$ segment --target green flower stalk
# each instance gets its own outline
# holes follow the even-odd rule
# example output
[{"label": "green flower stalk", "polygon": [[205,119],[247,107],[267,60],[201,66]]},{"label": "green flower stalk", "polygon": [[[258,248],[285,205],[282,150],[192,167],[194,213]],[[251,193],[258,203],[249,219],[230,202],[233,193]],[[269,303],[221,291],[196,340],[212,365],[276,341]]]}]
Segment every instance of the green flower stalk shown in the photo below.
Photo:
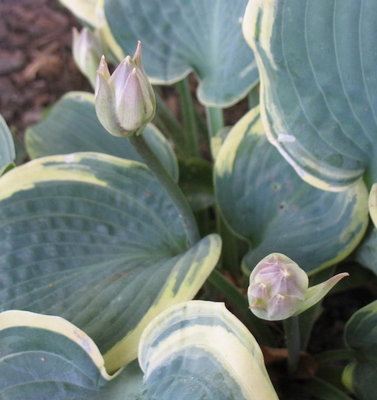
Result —
[{"label": "green flower stalk", "polygon": [[152,87],[143,69],[141,55],[141,42],[139,41],[133,58],[127,56],[115,70],[111,76],[103,55],[98,69],[95,96],[95,105],[97,116],[102,125],[113,135],[123,137],[128,136],[128,140],[138,153],[144,162],[155,175],[174,203],[186,228],[189,244],[194,245],[200,238],[195,218],[188,202],[179,187],[169,174],[158,158],[145,141],[141,132],[144,126],[153,119],[156,109],[156,98]]},{"label": "green flower stalk", "polygon": [[267,320],[283,320],[301,313],[315,304],[325,296],[339,280],[348,275],[348,273],[342,273],[337,275],[322,283],[309,288],[309,281],[306,273],[293,261],[285,255],[278,253],[272,253],[260,261],[253,270],[250,276],[250,282],[248,290],[248,296],[250,309],[257,317]]},{"label": "green flower stalk", "polygon": [[93,87],[95,87],[96,77],[96,73],[99,61],[103,52],[103,48],[99,40],[94,32],[85,27],[79,32],[74,27],[73,32],[73,40],[72,47],[73,57],[76,64],[80,70],[89,80]]},{"label": "green flower stalk", "polygon": [[156,107],[156,101],[154,92],[142,66],[141,47],[141,42],[139,42],[133,58],[127,56],[115,70],[111,76],[104,56],[102,56],[97,73],[97,78],[95,94],[95,104],[97,116],[103,126],[112,134],[116,136],[129,136],[135,134],[154,118]]}]

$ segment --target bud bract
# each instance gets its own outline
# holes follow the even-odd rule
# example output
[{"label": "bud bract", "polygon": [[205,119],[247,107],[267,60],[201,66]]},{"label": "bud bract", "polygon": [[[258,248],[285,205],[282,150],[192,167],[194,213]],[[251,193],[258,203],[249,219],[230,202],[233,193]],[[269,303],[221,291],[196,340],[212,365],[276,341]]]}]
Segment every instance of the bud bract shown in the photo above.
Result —
[{"label": "bud bract", "polygon": [[92,31],[87,28],[83,28],[80,33],[74,27],[73,32],[73,41],[72,48],[74,61],[82,73],[88,78],[94,88],[96,79],[96,73],[99,61],[103,52],[102,45],[101,47],[100,41]]},{"label": "bud bract", "polygon": [[101,59],[97,74],[95,97],[96,113],[103,126],[112,134],[116,136],[129,136],[139,130],[152,120],[155,114],[156,102],[154,91],[143,69],[141,59],[141,44],[139,41],[134,57],[127,56],[110,76],[107,64],[103,56]]},{"label": "bud bract", "polygon": [[339,274],[320,284],[309,288],[309,281],[306,273],[293,261],[285,255],[278,253],[272,253],[260,261],[253,270],[250,276],[250,281],[248,292],[249,305],[252,312],[258,317],[267,320],[282,320],[298,314],[309,308],[324,297],[339,280],[348,275],[347,273]]}]

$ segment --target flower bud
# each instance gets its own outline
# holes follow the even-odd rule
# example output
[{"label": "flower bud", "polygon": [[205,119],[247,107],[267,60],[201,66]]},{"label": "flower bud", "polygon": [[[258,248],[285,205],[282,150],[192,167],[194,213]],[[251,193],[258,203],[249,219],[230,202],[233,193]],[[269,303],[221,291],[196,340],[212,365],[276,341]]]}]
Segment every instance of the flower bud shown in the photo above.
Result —
[{"label": "flower bud", "polygon": [[283,254],[273,253],[259,262],[250,275],[250,285],[248,289],[248,294],[250,307],[253,313],[261,318],[269,320],[277,320],[284,319],[292,315],[296,310],[299,303],[305,298],[305,294],[308,287],[308,278],[305,272],[295,263]]},{"label": "flower bud", "polygon": [[348,275],[347,273],[339,274],[320,284],[309,288],[309,283],[307,275],[296,263],[283,254],[276,253],[272,253],[259,262],[250,275],[250,284],[248,290],[249,305],[251,310],[257,317],[268,320],[282,320],[302,312],[309,308],[324,297],[339,280]]},{"label": "flower bud", "polygon": [[99,40],[92,31],[87,28],[83,28],[80,33],[74,27],[73,32],[73,42],[72,47],[73,53],[73,57],[76,64],[82,73],[88,78],[94,88],[95,85],[97,67],[102,54],[103,54],[103,50]]},{"label": "flower bud", "polygon": [[152,120],[155,114],[156,102],[153,89],[143,69],[141,59],[141,43],[139,42],[133,58],[127,56],[110,76],[107,64],[104,57],[102,57],[97,73],[97,78],[95,96],[96,111],[98,118],[104,127],[112,134],[116,136],[129,136],[139,130]]}]

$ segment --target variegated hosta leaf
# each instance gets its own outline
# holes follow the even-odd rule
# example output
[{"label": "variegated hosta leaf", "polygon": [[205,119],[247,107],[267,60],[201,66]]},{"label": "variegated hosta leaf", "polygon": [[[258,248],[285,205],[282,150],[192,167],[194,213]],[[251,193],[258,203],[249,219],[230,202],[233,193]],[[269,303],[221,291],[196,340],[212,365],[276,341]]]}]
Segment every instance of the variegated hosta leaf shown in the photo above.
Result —
[{"label": "variegated hosta leaf", "polygon": [[374,184],[371,190],[369,195],[369,199],[368,203],[370,216],[374,224],[374,228],[369,232],[355,253],[354,257],[356,261],[357,261],[367,268],[377,274],[377,265],[376,261],[377,253],[377,232],[376,228],[377,224],[377,184]]},{"label": "variegated hosta leaf", "polygon": [[261,78],[261,106],[263,122],[269,139],[292,165],[301,177],[311,184],[327,190],[342,190],[353,184],[367,171],[372,175],[372,181],[377,180],[374,166],[377,138],[377,54],[375,50],[377,45],[377,2],[373,0],[250,0],[244,18],[244,33],[255,54]]},{"label": "variegated hosta leaf", "polygon": [[86,22],[90,25],[94,27],[101,25],[101,21],[103,20],[102,9],[102,4],[104,0],[59,0],[61,4],[67,8],[80,19]]},{"label": "variegated hosta leaf", "polygon": [[267,254],[279,252],[285,254],[296,262],[307,272],[332,264],[346,257],[360,241],[368,223],[367,203],[368,195],[364,184],[360,182],[344,192],[336,193],[316,189],[301,180],[265,137],[257,108],[250,112],[233,128],[222,147],[215,164],[215,182],[217,199],[221,210],[230,227],[239,235],[249,240],[252,248],[245,258],[247,273]]},{"label": "variegated hosta leaf", "polygon": [[345,329],[344,337],[346,345],[351,349],[355,350],[355,360],[346,367],[343,374],[343,382],[351,391],[355,393],[358,399],[363,400],[375,400],[376,396],[377,364],[377,301],[374,302],[364,307],[355,313],[348,322]]},{"label": "variegated hosta leaf", "polygon": [[89,400],[150,400],[147,395],[145,387],[143,383],[143,373],[140,368],[137,359],[124,368],[118,375],[102,388],[98,394]]},{"label": "variegated hosta leaf", "polygon": [[14,161],[15,157],[15,150],[12,135],[9,130],[5,121],[0,114],[0,175],[2,174],[3,170],[7,168],[8,165]]},{"label": "variegated hosta leaf", "polygon": [[39,400],[43,399],[56,400],[66,400],[85,399],[92,396],[111,379],[104,368],[104,360],[94,342],[82,331],[67,321],[59,317],[41,315],[24,311],[7,311],[0,314],[0,399],[5,400]]},{"label": "variegated hosta leaf", "polygon": [[105,0],[59,0],[61,4],[67,8],[77,17],[87,25],[96,30],[96,32],[101,39],[102,44],[104,47],[105,54],[107,58],[111,59],[115,64],[117,60],[123,59],[124,55],[121,49],[114,39],[107,24],[103,9]]},{"label": "variegated hosta leaf", "polygon": [[365,237],[355,253],[353,258],[362,265],[367,268],[373,272],[377,275],[377,229],[373,228]]},{"label": "variegated hosta leaf", "polygon": [[187,228],[171,199],[162,188],[152,172],[143,164],[96,153],[77,153],[69,155],[47,157],[35,160],[4,175],[0,180],[0,309],[23,309],[45,314],[60,315],[87,332],[103,352],[110,371],[135,359],[139,335],[152,317],[171,304],[193,298],[217,262],[220,250],[220,242],[217,235],[208,236],[190,248]]},{"label": "variegated hosta leaf", "polygon": [[377,227],[377,184],[374,184],[372,187],[371,191],[370,191],[368,204],[369,208],[369,211],[370,215],[375,227]]},{"label": "variegated hosta leaf", "polygon": [[216,303],[200,301],[191,301],[174,306],[163,312],[150,323],[144,332],[140,342],[139,355],[139,362],[144,374],[144,378],[148,399],[153,400],[273,400],[278,398],[271,383],[264,365],[263,355],[255,339],[242,323],[226,309],[222,303]]},{"label": "variegated hosta leaf", "polygon": [[[104,153],[131,160],[142,161],[140,157],[126,138],[120,138],[109,134],[102,126],[97,118],[94,105],[94,95],[86,92],[70,92],[64,96],[55,104],[46,119],[28,129],[26,133],[26,145],[29,155],[33,158],[59,154],[87,151]],[[165,138],[153,125],[149,124],[143,132],[143,136],[170,174],[177,180],[178,176],[178,170],[177,161],[173,151]]]},{"label": "variegated hosta leaf", "polygon": [[247,0],[192,0],[188,1],[164,0],[137,1],[133,0],[106,0],[105,5],[105,14],[112,33],[125,54],[133,54],[138,40],[143,41],[143,56],[145,69],[152,82],[168,84],[179,81],[194,70],[199,79],[198,96],[200,101],[207,106],[229,106],[245,96],[258,79],[258,75],[253,55],[242,35],[241,25]]}]

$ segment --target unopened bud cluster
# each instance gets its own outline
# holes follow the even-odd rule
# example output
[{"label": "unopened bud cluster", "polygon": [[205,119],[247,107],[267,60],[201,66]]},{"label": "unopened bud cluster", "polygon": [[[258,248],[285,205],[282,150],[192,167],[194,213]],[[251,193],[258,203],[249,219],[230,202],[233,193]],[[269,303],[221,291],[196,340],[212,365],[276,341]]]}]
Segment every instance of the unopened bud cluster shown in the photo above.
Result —
[{"label": "unopened bud cluster", "polygon": [[99,39],[94,32],[85,27],[79,32],[74,27],[73,32],[73,43],[72,47],[73,53],[73,57],[76,64],[79,68],[82,73],[86,76],[94,87],[96,79],[96,73],[98,65],[100,58],[103,53],[103,49]]},{"label": "unopened bud cluster", "polygon": [[97,78],[95,94],[95,103],[97,116],[103,126],[112,134],[116,136],[128,136],[133,134],[143,128],[146,124],[152,120],[155,114],[156,102],[154,91],[146,75],[142,66],[141,55],[141,43],[139,42],[135,53],[133,57],[127,56],[115,70],[111,76],[106,61],[104,57],[102,57],[97,73]]},{"label": "unopened bud cluster", "polygon": [[284,319],[292,315],[297,308],[298,303],[304,300],[306,291],[308,287],[308,278],[305,272],[295,263],[283,254],[274,253],[260,261],[252,272],[250,278],[250,285],[248,289],[248,294],[250,307],[254,314],[264,319],[271,320],[277,320]]},{"label": "unopened bud cluster", "polygon": [[250,281],[248,292],[249,305],[252,312],[258,317],[267,320],[282,320],[298,314],[304,311],[312,306],[324,297],[339,280],[348,275],[347,273],[339,274],[320,284],[309,288],[309,281],[306,273],[293,261],[285,255],[278,253],[273,253],[260,261],[256,266],[250,276]]}]

